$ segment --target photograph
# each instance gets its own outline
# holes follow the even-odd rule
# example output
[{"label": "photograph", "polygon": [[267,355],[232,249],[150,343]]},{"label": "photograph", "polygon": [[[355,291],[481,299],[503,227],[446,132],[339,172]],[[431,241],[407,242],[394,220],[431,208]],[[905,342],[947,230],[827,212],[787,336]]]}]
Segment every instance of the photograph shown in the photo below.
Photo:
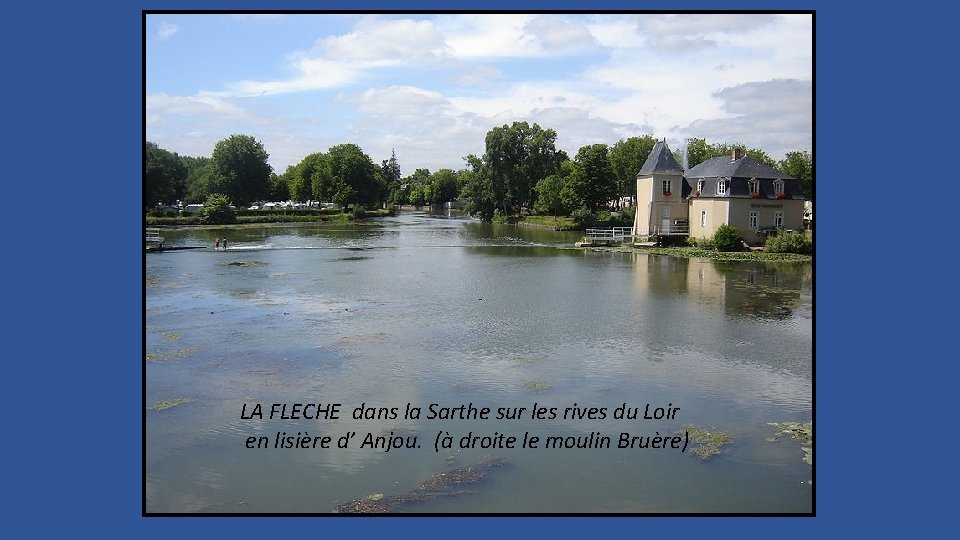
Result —
[{"label": "photograph", "polygon": [[142,516],[583,516],[678,516],[815,517],[815,169],[815,11],[509,11],[179,11],[142,10],[143,251]]}]

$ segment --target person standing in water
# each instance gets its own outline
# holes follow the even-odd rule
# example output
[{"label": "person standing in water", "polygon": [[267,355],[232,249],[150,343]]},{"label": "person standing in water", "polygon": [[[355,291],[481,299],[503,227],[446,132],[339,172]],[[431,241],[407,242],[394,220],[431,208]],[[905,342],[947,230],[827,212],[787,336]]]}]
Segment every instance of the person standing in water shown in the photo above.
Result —
[{"label": "person standing in water", "polygon": [[227,239],[225,238],[221,240],[223,250],[226,250],[227,248]]},{"label": "person standing in water", "polygon": [[219,250],[220,246],[220,238],[216,238],[215,243],[215,250]]}]

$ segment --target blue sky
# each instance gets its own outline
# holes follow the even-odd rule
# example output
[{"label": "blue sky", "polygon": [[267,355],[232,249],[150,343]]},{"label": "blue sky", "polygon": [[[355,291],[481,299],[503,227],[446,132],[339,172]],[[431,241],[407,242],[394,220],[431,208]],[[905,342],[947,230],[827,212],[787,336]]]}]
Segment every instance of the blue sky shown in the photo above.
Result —
[{"label": "blue sky", "polygon": [[234,133],[250,134],[262,142],[277,174],[309,154],[342,143],[356,143],[378,164],[395,151],[404,176],[421,167],[463,169],[466,154],[483,154],[486,131],[518,120],[557,130],[557,145],[573,157],[581,146],[650,134],[679,149],[685,137],[702,137],[711,142],[738,142],[765,150],[777,160],[790,150],[812,150],[813,110],[812,16],[763,14],[542,14],[354,15],[332,14],[239,15],[225,14],[149,14],[146,29],[146,139],[182,155],[209,156],[217,141]]}]

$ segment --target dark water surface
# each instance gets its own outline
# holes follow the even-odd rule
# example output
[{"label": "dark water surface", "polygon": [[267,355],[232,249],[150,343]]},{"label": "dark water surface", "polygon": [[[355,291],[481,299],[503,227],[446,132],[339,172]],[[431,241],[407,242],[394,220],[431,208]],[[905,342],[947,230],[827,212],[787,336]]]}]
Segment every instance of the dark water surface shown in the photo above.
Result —
[{"label": "dark water surface", "polygon": [[[436,474],[473,465],[488,457],[505,459],[509,465],[491,470],[483,481],[457,487],[454,494],[401,505],[395,511],[422,513],[580,512],[601,513],[811,512],[813,474],[797,442],[785,436],[773,443],[770,422],[811,421],[813,396],[812,265],[716,262],[633,253],[596,253],[569,249],[578,234],[406,214],[365,223],[278,225],[163,231],[168,245],[208,248],[146,254],[146,492],[148,512],[330,512],[340,503],[377,494],[406,494]],[[687,423],[732,433],[735,440],[710,460],[672,449],[617,449],[618,435],[672,435]],[[246,449],[248,436],[274,438],[278,431],[332,437],[358,432],[348,449]],[[539,435],[541,449],[433,449],[437,434],[448,432],[457,444],[463,435]],[[526,414],[517,420],[427,420],[430,403],[442,406],[527,407]],[[271,403],[342,403],[341,419],[268,420]],[[622,404],[680,407],[675,419],[614,420],[612,411]],[[592,432],[612,438],[611,449],[542,449],[546,436],[588,437]],[[359,449],[364,435],[391,433],[417,437],[420,449]],[[398,419],[353,420],[351,410],[361,405],[400,408]],[[606,419],[562,419],[563,409],[573,407],[607,407]],[[558,419],[531,420],[532,404],[558,408]],[[401,418],[406,403],[425,408],[419,421]],[[257,404],[263,405],[264,419],[241,419]],[[230,239],[227,252],[212,249],[217,236]],[[181,404],[158,411],[148,407],[177,399]]]}]

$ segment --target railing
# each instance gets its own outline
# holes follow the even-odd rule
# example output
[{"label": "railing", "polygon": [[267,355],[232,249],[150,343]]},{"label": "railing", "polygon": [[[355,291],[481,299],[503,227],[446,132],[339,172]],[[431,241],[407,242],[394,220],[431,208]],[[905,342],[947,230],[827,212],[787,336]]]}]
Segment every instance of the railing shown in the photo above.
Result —
[{"label": "railing", "polygon": [[616,227],[609,229],[585,229],[585,238],[589,240],[608,240],[612,241],[621,240],[634,235],[633,227]]},{"label": "railing", "polygon": [[689,235],[689,225],[661,225],[652,227],[651,236],[659,236],[682,235]]},{"label": "railing", "polygon": [[163,239],[160,235],[160,228],[146,228],[145,233],[145,241],[148,243],[156,243],[163,244]]}]

